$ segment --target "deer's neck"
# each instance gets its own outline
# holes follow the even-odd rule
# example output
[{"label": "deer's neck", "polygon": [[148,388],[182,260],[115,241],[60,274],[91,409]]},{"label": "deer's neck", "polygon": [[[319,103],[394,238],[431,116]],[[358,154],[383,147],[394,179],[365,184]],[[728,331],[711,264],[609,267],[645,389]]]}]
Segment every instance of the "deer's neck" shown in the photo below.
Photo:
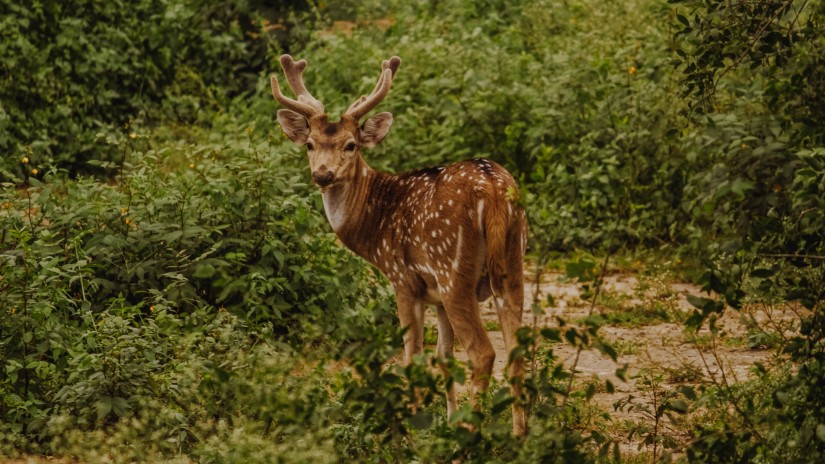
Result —
[{"label": "deer's neck", "polygon": [[387,212],[394,210],[395,196],[392,191],[392,175],[376,172],[361,159],[358,164],[357,173],[351,181],[331,188],[322,192],[325,213],[334,231],[343,244],[365,259],[372,262],[375,258],[371,255],[384,236],[384,229],[388,228]]}]

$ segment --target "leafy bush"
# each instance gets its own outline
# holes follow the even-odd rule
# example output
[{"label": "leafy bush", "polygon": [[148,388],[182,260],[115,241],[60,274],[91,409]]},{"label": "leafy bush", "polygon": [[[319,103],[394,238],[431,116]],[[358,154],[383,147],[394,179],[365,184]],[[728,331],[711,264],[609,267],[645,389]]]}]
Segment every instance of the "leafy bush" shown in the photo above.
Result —
[{"label": "leafy bush", "polygon": [[[310,61],[306,84],[334,115],[373,86],[381,59],[397,53],[405,62],[383,109],[395,113],[395,127],[385,142],[365,157],[378,169],[397,171],[485,155],[503,164],[520,179],[531,226],[530,246],[540,271],[550,257],[584,247],[567,265],[568,277],[580,279],[586,299],[598,302],[607,259],[600,272],[591,254],[653,249],[703,262],[706,294],[688,299],[697,309],[685,324],[692,329],[714,324],[719,314],[748,305],[786,305],[800,314],[800,332],[771,339],[792,367],[757,366],[754,380],[694,390],[667,390],[654,372],[647,377],[649,392],[669,406],[647,410],[656,425],[634,430],[695,462],[820,461],[823,451],[823,343],[825,164],[821,126],[822,2],[600,2],[519,1],[341,2],[329,5],[187,0],[156,2],[0,3],[4,81],[0,82],[0,175],[4,181],[0,207],[0,453],[50,452],[91,461],[317,462],[364,461],[571,462],[620,461],[618,444],[600,414],[588,414],[588,401],[602,385],[574,385],[575,372],[557,361],[552,345],[565,340],[579,353],[593,347],[616,360],[616,351],[599,337],[604,320],[592,314],[576,326],[522,329],[518,351],[530,367],[523,398],[513,398],[496,382],[477,410],[465,406],[448,422],[439,392],[467,375],[452,361],[446,377],[434,374],[440,362],[427,353],[405,368],[392,360],[404,336],[396,326],[391,292],[376,271],[339,246],[322,216],[320,196],[308,183],[303,149],[282,143],[266,85],[283,50]],[[715,421],[700,424],[686,444],[669,438],[662,418],[698,408],[720,411]],[[532,412],[530,436],[516,441],[509,434],[507,408],[519,400]]]},{"label": "leafy bush", "polygon": [[[204,120],[204,115],[223,107],[229,97],[254,90],[258,75],[265,65],[267,42],[253,39],[249,34],[258,30],[261,18],[248,0],[213,2],[200,0],[158,1],[145,0],[140,2],[86,0],[69,3],[51,0],[34,1],[3,0],[0,4],[0,53],[4,78],[0,86],[0,149],[6,155],[0,165],[0,179],[24,179],[36,175],[18,161],[25,156],[33,163],[46,164],[53,161],[74,174],[89,171],[86,160],[113,161],[112,152],[96,141],[96,132],[117,130],[128,135],[132,120],[160,121],[167,120],[188,124]],[[293,6],[277,4],[268,13],[273,21],[285,21]]]}]

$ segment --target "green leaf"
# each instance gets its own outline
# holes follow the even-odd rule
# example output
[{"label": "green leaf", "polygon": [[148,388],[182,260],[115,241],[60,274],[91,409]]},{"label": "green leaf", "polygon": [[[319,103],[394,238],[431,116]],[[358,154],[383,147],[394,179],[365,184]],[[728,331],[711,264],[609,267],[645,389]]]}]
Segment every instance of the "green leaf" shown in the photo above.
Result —
[{"label": "green leaf", "polygon": [[713,306],[715,302],[714,300],[706,298],[693,295],[688,295],[687,300],[691,305],[699,309],[705,310]]},{"label": "green leaf", "polygon": [[430,428],[432,424],[433,420],[433,415],[429,411],[421,410],[409,418],[409,422],[412,427],[419,430],[425,430]]},{"label": "green leaf", "polygon": [[97,415],[97,419],[100,420],[106,417],[112,410],[112,398],[107,396],[99,399],[95,404]]},{"label": "green leaf", "polygon": [[627,381],[627,375],[628,365],[626,364],[620,368],[616,368],[615,374],[618,378],[624,381]]},{"label": "green leaf", "polygon": [[199,278],[203,278],[207,279],[211,278],[215,275],[216,271],[214,267],[210,264],[204,264],[197,266],[193,275],[194,277]]},{"label": "green leaf", "polygon": [[126,399],[119,397],[113,397],[111,403],[112,409],[116,416],[121,417],[125,417],[131,408]]},{"label": "green leaf", "polygon": [[669,405],[669,409],[683,414],[688,412],[688,405],[686,401],[681,399],[677,399],[672,401]]},{"label": "green leaf", "polygon": [[493,415],[498,415],[505,411],[514,401],[513,397],[508,397],[494,404],[491,411]]}]

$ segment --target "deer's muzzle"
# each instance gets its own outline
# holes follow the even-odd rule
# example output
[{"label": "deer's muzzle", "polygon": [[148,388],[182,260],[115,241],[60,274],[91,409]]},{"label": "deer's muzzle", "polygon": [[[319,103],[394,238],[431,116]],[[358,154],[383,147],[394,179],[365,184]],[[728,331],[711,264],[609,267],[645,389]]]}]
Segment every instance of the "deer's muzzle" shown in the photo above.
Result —
[{"label": "deer's muzzle", "polygon": [[315,183],[320,187],[324,187],[330,185],[335,179],[334,173],[330,171],[325,171],[321,172],[317,171],[312,173],[312,177]]}]

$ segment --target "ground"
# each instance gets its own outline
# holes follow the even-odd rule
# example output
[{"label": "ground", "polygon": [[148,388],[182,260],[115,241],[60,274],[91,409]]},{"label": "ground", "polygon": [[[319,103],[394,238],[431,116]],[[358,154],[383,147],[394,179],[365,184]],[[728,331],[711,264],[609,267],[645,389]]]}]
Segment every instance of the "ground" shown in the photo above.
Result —
[{"label": "ground", "polygon": [[[640,380],[640,374],[647,373],[649,379],[661,376],[660,390],[673,390],[682,385],[707,385],[743,382],[751,377],[755,363],[782,362],[774,350],[775,338],[792,332],[797,318],[791,307],[781,310],[757,306],[747,306],[740,311],[729,310],[716,324],[721,329],[718,337],[712,337],[706,326],[695,335],[684,329],[684,321],[694,309],[687,300],[688,295],[703,295],[699,286],[676,281],[670,273],[663,271],[644,275],[626,272],[617,272],[607,276],[597,304],[592,308],[593,314],[603,315],[607,322],[599,332],[618,352],[617,362],[594,349],[581,351],[577,365],[576,385],[597,380],[601,386],[608,378],[616,386],[613,394],[600,387],[590,403],[593,415],[605,410],[610,413],[609,428],[623,443],[623,452],[650,451],[638,446],[640,438],[626,439],[627,432],[635,426],[649,420],[641,410],[615,409],[615,402],[632,395],[638,403],[651,405],[650,390]],[[558,317],[576,326],[591,313],[591,302],[582,299],[580,284],[565,278],[561,272],[542,273],[541,282],[536,286],[535,273],[525,278],[525,302],[524,325],[531,326],[534,322],[531,305],[534,301],[546,306],[543,313],[534,321],[540,327],[558,327]],[[496,351],[495,377],[502,379],[507,355],[493,304],[489,301],[482,305],[482,316]],[[552,347],[559,361],[569,368],[573,365],[577,353],[575,348],[565,343],[558,343]],[[676,439],[688,439],[687,431],[672,427],[669,431]],[[628,368],[625,382],[616,376],[616,370],[626,364]],[[435,314],[428,314],[427,327],[434,332],[436,325]],[[457,345],[456,356],[466,362],[466,355]],[[553,305],[547,306],[547,295],[552,295]]]}]

